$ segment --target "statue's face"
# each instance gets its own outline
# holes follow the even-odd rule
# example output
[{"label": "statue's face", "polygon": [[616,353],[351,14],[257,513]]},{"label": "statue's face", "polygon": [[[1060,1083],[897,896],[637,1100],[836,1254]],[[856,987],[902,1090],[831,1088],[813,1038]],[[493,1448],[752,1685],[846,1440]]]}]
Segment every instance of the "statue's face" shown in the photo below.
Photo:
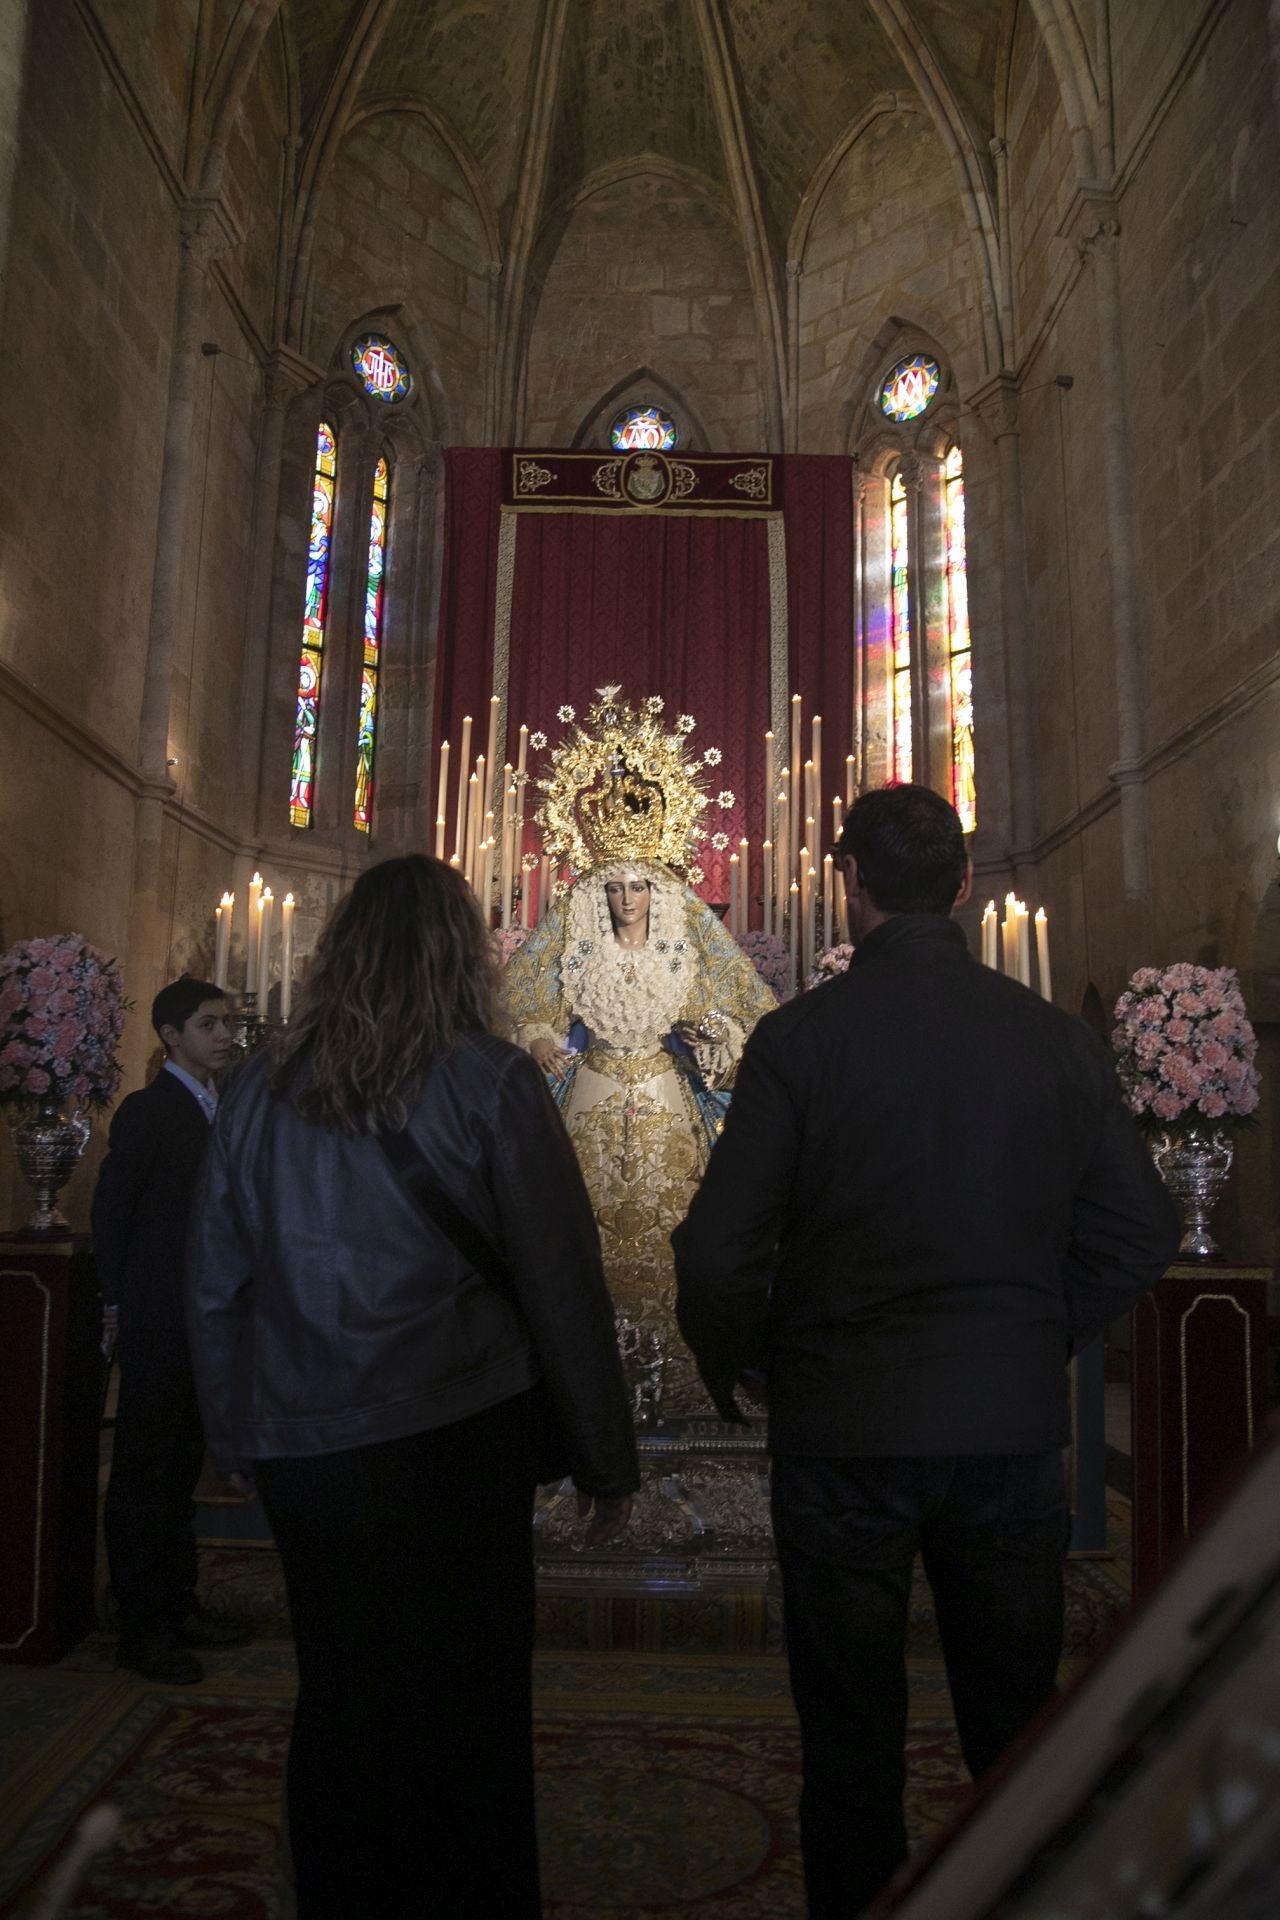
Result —
[{"label": "statue's face", "polygon": [[605,891],[614,930],[633,926],[647,919],[650,901],[650,886],[648,881],[635,876],[606,882]]}]

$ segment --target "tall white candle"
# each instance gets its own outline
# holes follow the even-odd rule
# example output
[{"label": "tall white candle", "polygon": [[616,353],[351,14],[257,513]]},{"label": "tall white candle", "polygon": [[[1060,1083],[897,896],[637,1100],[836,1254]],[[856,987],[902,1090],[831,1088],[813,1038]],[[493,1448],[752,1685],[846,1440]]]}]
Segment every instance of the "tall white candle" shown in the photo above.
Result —
[{"label": "tall white candle", "polygon": [[281,971],[280,1014],[282,1021],[288,1021],[291,1011],[294,958],[294,926],[295,904],[293,893],[287,892],[282,903],[281,922]]},{"label": "tall white candle", "polygon": [[847,917],[847,906],[845,882],[843,868],[838,866],[835,875],[836,943],[847,941],[849,936]]},{"label": "tall white candle", "polygon": [[467,845],[468,822],[467,813],[470,794],[469,779],[469,770],[472,723],[471,715],[464,716],[458,767],[457,798],[457,816],[455,824],[454,852],[461,862],[465,860]]},{"label": "tall white candle", "polygon": [[790,835],[788,777],[785,767],[780,777],[781,782],[776,805],[777,831],[775,848],[779,933],[786,914],[789,886],[794,871],[790,857]]},{"label": "tall white candle", "polygon": [[225,890],[215,913],[215,958],[213,979],[215,984],[225,989],[228,983],[231,925],[234,908],[234,893]]},{"label": "tall white candle", "polygon": [[994,900],[990,900],[984,910],[981,931],[983,964],[994,969],[998,967],[997,948],[997,913]]},{"label": "tall white candle", "polygon": [[816,816],[818,805],[815,795],[815,768],[813,759],[805,761],[803,780],[803,804],[806,817]]},{"label": "tall white candle", "polygon": [[801,696],[797,693],[791,697],[791,733],[789,765],[792,777],[789,793],[790,809],[790,838],[788,848],[788,873],[795,875],[801,823],[805,809],[802,782],[801,735],[802,727],[802,709]]},{"label": "tall white candle", "polygon": [[740,861],[737,853],[731,853],[729,864],[729,929],[736,939],[741,932],[740,917]]},{"label": "tall white candle", "polygon": [[1045,1000],[1052,1000],[1052,980],[1049,953],[1049,943],[1047,913],[1043,907],[1038,909],[1034,918],[1040,993]]},{"label": "tall white candle", "polygon": [[798,882],[793,879],[790,883],[788,894],[789,926],[789,973],[790,989],[794,993],[797,986],[797,969],[800,928],[800,892]]},{"label": "tall white candle", "polygon": [[807,872],[805,927],[806,962],[805,967],[806,979],[813,968],[816,960],[816,946],[815,931],[818,878],[816,870],[810,865]]},{"label": "tall white candle", "polygon": [[249,886],[248,919],[246,933],[246,974],[245,989],[247,995],[257,993],[259,982],[259,957],[260,905],[263,884],[261,874],[255,871]]},{"label": "tall white candle", "polygon": [[473,771],[468,778],[462,816],[466,822],[466,840],[462,849],[462,871],[469,885],[475,888],[475,856],[479,835],[479,807],[477,797],[477,774]]},{"label": "tall white candle", "polygon": [[512,881],[512,856],[515,822],[513,769],[509,762],[504,766],[499,867],[500,923],[504,929],[510,925],[513,888]]},{"label": "tall white candle", "polygon": [[259,955],[258,961],[259,1011],[266,1014],[270,983],[270,956],[274,898],[271,887],[264,887],[260,904]]},{"label": "tall white candle", "polygon": [[484,855],[481,873],[481,886],[480,895],[482,912],[487,926],[491,917],[492,880],[494,850],[493,817],[491,810],[486,816],[486,822],[489,830],[484,845]]},{"label": "tall white candle", "polygon": [[811,753],[813,764],[813,804],[811,810],[817,817],[820,807],[820,797],[822,790],[822,715],[814,714],[811,730]]},{"label": "tall white candle", "polygon": [[444,859],[444,840],[448,793],[447,787],[450,749],[449,742],[445,740],[441,743],[437,790],[436,831],[435,853],[437,858]]},{"label": "tall white candle", "polygon": [[829,947],[837,943],[837,937],[834,931],[834,866],[832,854],[828,853],[823,857],[823,947]]},{"label": "tall white candle", "polygon": [[771,838],[774,831],[774,822],[772,816],[776,786],[774,772],[774,734],[770,728],[764,735],[764,800],[765,810],[764,833],[766,838]]},{"label": "tall white candle", "polygon": [[[497,730],[500,706],[500,696],[496,693],[491,696],[485,761],[489,782],[492,783],[498,764],[496,757],[497,749]],[[482,801],[482,811],[487,811],[491,804],[491,795],[486,787]]]},{"label": "tall white candle", "polygon": [[750,878],[750,843],[748,837],[742,836],[739,843],[739,876],[740,880],[739,895],[739,933],[744,934],[749,930],[751,917]]},{"label": "tall white candle", "polygon": [[846,770],[845,797],[846,810],[853,805],[854,798],[855,768],[854,756],[850,753],[846,758],[845,766]]},{"label": "tall white candle", "polygon": [[802,768],[801,745],[801,727],[802,709],[801,696],[797,693],[792,696],[790,711],[790,744],[789,767],[796,776],[797,786],[795,796],[795,812],[798,819],[801,812],[799,786],[799,775]]},{"label": "tall white candle", "polygon": [[1026,904],[1019,901],[1017,912],[1017,955],[1018,977],[1022,984],[1029,987],[1031,983],[1029,917]]},{"label": "tall white candle", "polygon": [[475,816],[474,821],[469,821],[469,829],[474,828],[469,879],[474,891],[479,894],[484,842],[488,829],[487,792],[487,762],[484,755],[478,755],[475,765],[475,780],[474,799],[469,802]]},{"label": "tall white candle", "polygon": [[841,805],[839,795],[834,795],[832,801],[832,818],[833,842],[838,841],[842,828],[842,816]]},{"label": "tall white candle", "polygon": [[762,930],[767,936],[773,933],[774,912],[773,887],[774,878],[773,865],[773,845],[771,840],[766,838],[763,843],[762,916]]},{"label": "tall white candle", "polygon": [[1001,924],[1001,941],[1003,972],[1010,977],[1016,977],[1017,969],[1016,938],[1016,897],[1010,892],[1005,898],[1004,918]]},{"label": "tall white candle", "polygon": [[522,860],[519,867],[520,891],[521,896],[520,911],[521,924],[526,930],[531,926],[532,898],[534,883],[533,871],[525,868]]}]

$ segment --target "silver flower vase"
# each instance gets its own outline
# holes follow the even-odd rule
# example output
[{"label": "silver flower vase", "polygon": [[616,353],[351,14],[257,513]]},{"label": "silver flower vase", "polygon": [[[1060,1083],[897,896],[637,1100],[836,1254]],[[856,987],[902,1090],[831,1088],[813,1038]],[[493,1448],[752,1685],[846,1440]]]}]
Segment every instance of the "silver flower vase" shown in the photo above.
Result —
[{"label": "silver flower vase", "polygon": [[19,1168],[36,1195],[36,1209],[23,1230],[37,1234],[65,1228],[69,1225],[56,1203],[56,1195],[70,1177],[91,1133],[91,1122],[83,1113],[64,1118],[55,1099],[41,1102],[37,1111],[14,1124],[12,1131]]},{"label": "silver flower vase", "polygon": [[1222,1131],[1193,1128],[1181,1133],[1160,1135],[1151,1143],[1154,1161],[1181,1214],[1184,1231],[1178,1253],[1192,1258],[1209,1259],[1218,1253],[1218,1247],[1209,1230],[1209,1219],[1226,1183],[1234,1159],[1234,1146],[1228,1135]]}]

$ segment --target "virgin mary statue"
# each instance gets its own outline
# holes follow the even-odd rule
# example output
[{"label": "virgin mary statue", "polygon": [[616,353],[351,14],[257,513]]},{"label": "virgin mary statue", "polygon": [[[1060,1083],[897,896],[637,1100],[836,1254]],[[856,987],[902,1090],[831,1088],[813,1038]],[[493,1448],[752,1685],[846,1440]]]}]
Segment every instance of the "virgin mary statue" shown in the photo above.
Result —
[{"label": "virgin mary statue", "polygon": [[664,1418],[711,1410],[675,1324],[671,1232],[684,1216],[721,1126],[742,1048],[757,1020],[777,1002],[731,936],[687,884],[708,801],[685,746],[685,731],[667,732],[655,697],[638,714],[607,687],[572,740],[556,750],[537,815],[548,853],[578,874],[504,969],[504,1001],[516,1036],[547,1073],[579,1158],[597,1218],[610,1289],[625,1335],[665,1361]]}]

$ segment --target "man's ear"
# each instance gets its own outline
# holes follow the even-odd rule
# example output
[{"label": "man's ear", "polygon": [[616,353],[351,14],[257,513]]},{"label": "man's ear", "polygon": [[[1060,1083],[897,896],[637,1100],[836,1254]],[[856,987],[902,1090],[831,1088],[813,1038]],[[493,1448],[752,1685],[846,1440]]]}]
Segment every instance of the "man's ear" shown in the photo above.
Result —
[{"label": "man's ear", "polygon": [[851,854],[843,854],[837,857],[837,863],[844,877],[847,895],[853,895],[864,890],[859,868],[855,857]]},{"label": "man's ear", "polygon": [[166,1024],[159,1027],[158,1034],[161,1044],[167,1055],[171,1052],[175,1043],[181,1041],[181,1030],[171,1024]]},{"label": "man's ear", "polygon": [[971,897],[973,881],[973,864],[971,857],[966,860],[965,874],[952,906],[954,907],[964,906]]}]

